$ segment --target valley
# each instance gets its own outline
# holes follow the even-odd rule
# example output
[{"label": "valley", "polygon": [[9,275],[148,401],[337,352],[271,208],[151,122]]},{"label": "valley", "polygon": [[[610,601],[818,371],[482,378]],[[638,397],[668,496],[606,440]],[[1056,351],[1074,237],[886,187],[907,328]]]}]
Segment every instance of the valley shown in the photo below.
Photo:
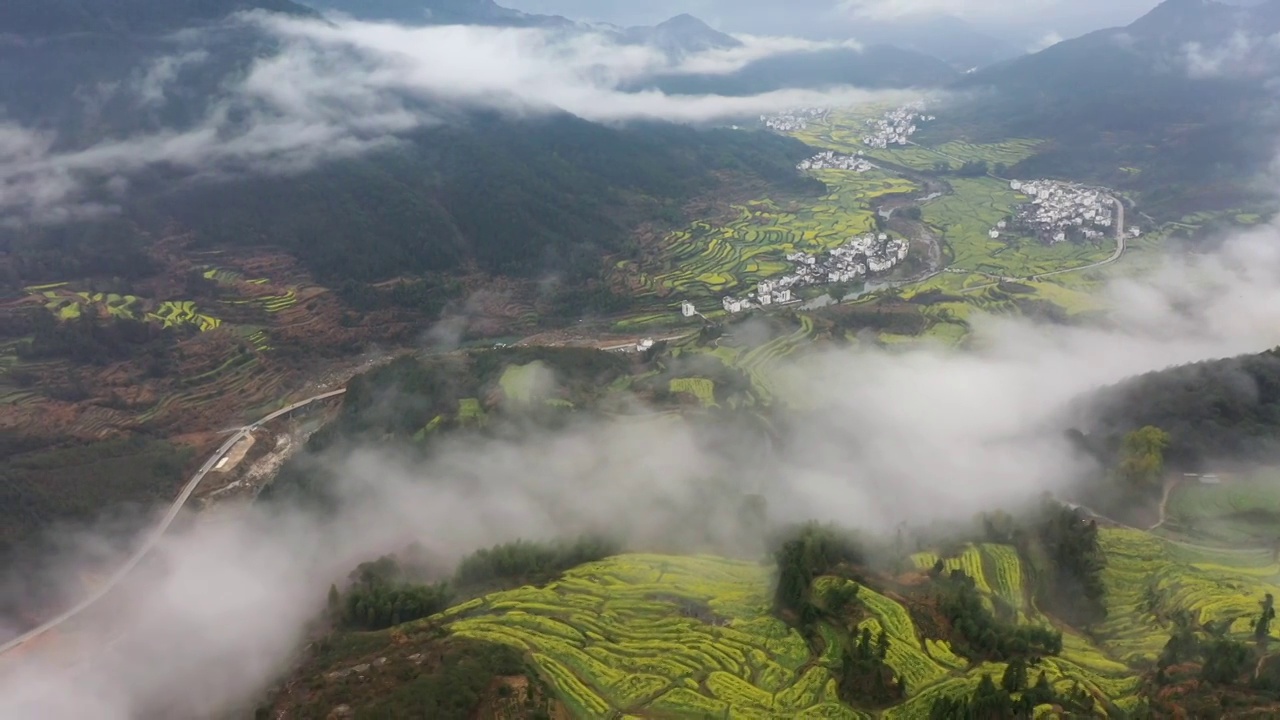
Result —
[{"label": "valley", "polygon": [[0,718],[207,718],[211,720],[498,720],[1240,718],[1280,715],[1275,598],[1280,586],[1280,379],[1277,202],[1269,177],[1279,0],[1234,9],[1213,1],[1167,0],[1135,22],[1029,50],[946,17],[914,34],[848,4],[793,13],[825,26],[804,37],[732,35],[687,14],[626,26],[507,8],[487,0],[183,0],[14,0],[0,18],[0,346]]}]

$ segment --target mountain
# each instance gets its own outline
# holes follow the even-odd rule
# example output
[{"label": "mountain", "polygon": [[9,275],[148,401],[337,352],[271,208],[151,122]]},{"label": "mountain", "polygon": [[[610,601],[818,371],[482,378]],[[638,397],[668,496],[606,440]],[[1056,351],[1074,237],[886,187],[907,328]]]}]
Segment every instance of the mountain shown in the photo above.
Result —
[{"label": "mountain", "polygon": [[159,33],[221,19],[235,12],[250,10],[261,10],[299,15],[313,15],[314,11],[290,0],[173,0],[159,4],[153,0],[6,0],[0,7],[0,36],[15,36],[27,39],[75,33]]},{"label": "mountain", "polygon": [[727,34],[717,31],[702,21],[688,14],[681,14],[653,27],[634,27],[625,29],[619,33],[622,40],[630,44],[648,45],[659,49],[671,56],[677,57],[688,54],[716,50],[730,49],[743,46],[741,41]]},{"label": "mountain", "polygon": [[359,19],[379,21],[392,21],[410,24],[468,24],[513,27],[544,27],[559,28],[576,26],[574,22],[561,16],[532,14],[500,6],[492,0],[314,0],[311,4],[322,10],[335,10]]},{"label": "mountain", "polygon": [[939,58],[961,71],[988,66],[1023,54],[1021,49],[1013,44],[983,32],[958,17],[939,16],[907,22],[860,22],[854,31],[859,38],[874,38],[877,43],[890,45]]},{"label": "mountain", "polygon": [[[1088,178],[1141,192],[1157,193],[1146,198],[1146,211],[1158,217],[1181,217],[1191,206],[1209,210],[1236,201],[1245,189],[1241,179],[1269,162],[1269,154],[1256,151],[1273,135],[1271,82],[1280,74],[1280,47],[1269,40],[1280,28],[1280,1],[1273,0],[1251,7],[1237,7],[1207,0],[1168,0],[1127,27],[1103,30],[1057,44],[1040,52],[985,68],[962,78],[955,88],[975,94],[973,99],[954,108],[951,115],[975,139],[1017,136],[1053,139],[1045,152],[1018,168],[1025,174],[1058,174]],[[1124,174],[1117,169],[1127,165],[1144,167],[1142,174]]]}]

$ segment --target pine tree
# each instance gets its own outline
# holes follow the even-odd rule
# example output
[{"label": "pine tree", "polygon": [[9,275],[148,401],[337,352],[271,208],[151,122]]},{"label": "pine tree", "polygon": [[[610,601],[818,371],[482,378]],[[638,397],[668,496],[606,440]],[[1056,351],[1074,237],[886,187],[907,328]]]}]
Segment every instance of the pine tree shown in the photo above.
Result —
[{"label": "pine tree", "polygon": [[877,655],[880,660],[886,660],[890,642],[886,631],[882,630],[879,635],[877,643]]},{"label": "pine tree", "polygon": [[1026,687],[1026,672],[1025,661],[1021,658],[1016,658],[1009,662],[1001,681],[1001,687],[1007,692],[1012,694],[1020,691]]},{"label": "pine tree", "polygon": [[1274,598],[1272,594],[1267,593],[1262,602],[1261,614],[1256,623],[1254,634],[1256,639],[1260,641],[1264,641],[1269,637],[1271,622],[1275,619]]}]

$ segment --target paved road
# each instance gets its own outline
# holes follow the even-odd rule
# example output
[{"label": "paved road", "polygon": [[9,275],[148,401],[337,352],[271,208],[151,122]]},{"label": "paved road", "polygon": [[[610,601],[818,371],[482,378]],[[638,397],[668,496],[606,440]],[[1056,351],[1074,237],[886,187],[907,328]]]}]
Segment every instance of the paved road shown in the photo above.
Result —
[{"label": "paved road", "polygon": [[205,477],[235,444],[258,428],[280,417],[315,402],[338,396],[347,392],[344,388],[311,397],[278,410],[247,426],[238,429],[213,453],[192,477],[160,522],[150,533],[145,541],[129,560],[110,577],[108,581],[75,606],[27,633],[0,646],[0,655],[15,650],[76,616],[97,602],[122,581],[145,557],[154,547],[173,522]]}]

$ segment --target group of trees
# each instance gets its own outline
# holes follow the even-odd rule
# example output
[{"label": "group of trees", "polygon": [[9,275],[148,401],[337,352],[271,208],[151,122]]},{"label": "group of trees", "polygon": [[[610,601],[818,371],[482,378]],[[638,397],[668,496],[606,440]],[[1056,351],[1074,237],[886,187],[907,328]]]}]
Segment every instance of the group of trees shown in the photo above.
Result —
[{"label": "group of trees", "polygon": [[773,602],[775,612],[806,627],[815,622],[820,612],[813,600],[812,586],[815,579],[834,570],[842,564],[863,562],[866,554],[857,539],[848,533],[829,525],[810,523],[794,530],[779,543],[774,553],[777,566],[777,578]]},{"label": "group of trees", "polygon": [[475,552],[460,563],[454,575],[454,584],[460,588],[481,589],[497,586],[535,584],[546,582],[568,570],[583,564],[618,554],[623,548],[615,539],[598,536],[583,536],[571,541],[560,540],[549,543],[537,543],[520,540]]},{"label": "group of trees", "polygon": [[944,574],[939,562],[934,571],[939,610],[950,622],[962,641],[959,645],[967,657],[1003,661],[1042,655],[1056,655],[1062,651],[1062,633],[1044,627],[1023,625],[999,620],[985,605],[973,579],[958,569]]},{"label": "group of trees", "polygon": [[520,540],[477,551],[461,561],[450,581],[427,582],[423,578],[431,572],[419,546],[413,546],[400,555],[385,555],[375,560],[362,563],[348,575],[348,588],[342,593],[335,584],[329,588],[328,603],[331,618],[350,629],[378,630],[436,614],[448,608],[457,598],[509,587],[548,582],[569,569],[616,554],[622,549],[618,541],[598,536],[583,536],[576,539],[539,543]]},{"label": "group of trees", "polygon": [[1107,561],[1098,541],[1098,529],[1096,521],[1084,519],[1078,511],[1053,502],[1045,502],[1032,532],[1025,543],[1024,556],[1044,559],[1043,581],[1037,589],[1036,599],[1040,607],[1077,626],[1088,626],[1106,619],[1105,589],[1101,574]]},{"label": "group of trees", "polygon": [[1017,517],[1001,512],[987,514],[982,517],[982,536],[989,542],[1014,545],[1030,568],[1035,599],[1039,607],[1075,625],[1085,626],[1100,622],[1106,618],[1105,589],[1101,574],[1107,561],[1098,540],[1098,527],[1095,521],[1085,518],[1081,512],[1046,497],[1036,511],[1027,516]]},{"label": "group of trees", "polygon": [[891,640],[883,629],[874,639],[870,629],[864,627],[859,634],[845,646],[839,677],[839,693],[842,698],[856,698],[859,702],[878,706],[891,704],[904,699],[907,690],[903,681],[886,662]]},{"label": "group of trees", "polygon": [[[1199,628],[1189,612],[1181,611],[1173,615],[1173,630],[1158,659],[1156,681],[1158,685],[1167,683],[1169,668],[1186,663],[1200,662],[1199,679],[1215,685],[1229,685],[1237,683],[1252,665],[1253,655],[1245,644],[1226,636],[1230,623],[1208,624]],[[1267,631],[1274,612],[1272,608],[1273,598],[1269,593],[1262,603],[1262,612],[1255,626],[1255,638],[1258,631]]]},{"label": "group of trees", "polygon": [[43,311],[31,314],[29,325],[31,337],[17,344],[16,351],[20,358],[35,360],[54,358],[65,358],[77,363],[103,365],[132,358],[148,358],[147,371],[156,376],[163,376],[172,371],[171,350],[175,332],[158,324],[129,318],[100,317],[90,309],[86,309],[80,316],[61,322],[51,314]]},{"label": "group of trees", "polygon": [[939,697],[930,708],[930,720],[1021,720],[1033,718],[1035,707],[1048,704],[1061,706],[1070,711],[1078,711],[1087,716],[1094,708],[1095,699],[1077,684],[1069,695],[1063,696],[1056,692],[1042,671],[1033,686],[1027,683],[1027,663],[1016,659],[1008,665],[998,687],[990,675],[983,675],[973,694],[967,697]]}]

